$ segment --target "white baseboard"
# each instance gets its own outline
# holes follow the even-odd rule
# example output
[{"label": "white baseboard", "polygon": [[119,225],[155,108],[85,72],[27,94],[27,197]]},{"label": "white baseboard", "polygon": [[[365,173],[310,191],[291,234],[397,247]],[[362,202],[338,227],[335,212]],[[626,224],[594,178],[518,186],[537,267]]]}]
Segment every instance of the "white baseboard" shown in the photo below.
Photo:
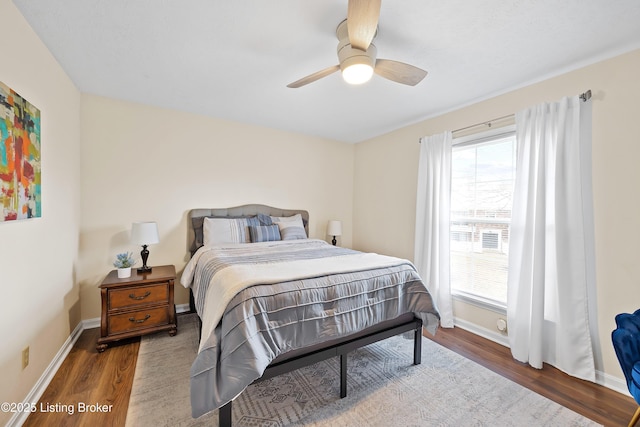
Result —
[{"label": "white baseboard", "polygon": [[455,318],[454,321],[454,325],[470,332],[474,334],[482,337],[502,345],[509,348],[508,338],[507,336],[479,326],[463,319]]},{"label": "white baseboard", "polygon": [[625,380],[612,376],[601,371],[596,371],[596,383],[603,386],[620,393],[626,396],[632,397],[630,393]]},{"label": "white baseboard", "polygon": [[180,304],[176,305],[176,313],[181,313],[188,312],[190,311],[190,307],[188,303],[186,304]]},{"label": "white baseboard", "polygon": [[[455,318],[454,321],[454,325],[484,338],[502,345],[506,347],[510,347],[507,336],[501,334],[474,324],[463,319]],[[597,370],[595,383],[627,396],[631,396],[630,394],[625,380],[612,376],[601,371]]]},{"label": "white baseboard", "polygon": [[99,318],[86,319],[81,322],[83,326],[83,330],[91,329],[100,327],[100,324],[101,318],[97,317]]},{"label": "white baseboard", "polygon": [[[80,336],[84,329],[83,322],[80,322],[75,328],[54,357],[34,386],[27,395],[23,401],[24,404],[36,404],[43,394],[76,342]],[[29,414],[28,412],[16,412],[5,426],[10,427],[19,427],[25,422]]]}]

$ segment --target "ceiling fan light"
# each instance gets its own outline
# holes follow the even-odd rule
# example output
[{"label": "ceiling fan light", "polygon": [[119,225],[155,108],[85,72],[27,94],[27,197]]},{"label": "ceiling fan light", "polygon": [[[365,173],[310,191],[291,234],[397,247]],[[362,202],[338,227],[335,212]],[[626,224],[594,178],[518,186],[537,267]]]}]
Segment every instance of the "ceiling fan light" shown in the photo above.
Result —
[{"label": "ceiling fan light", "polygon": [[366,51],[352,47],[346,37],[339,42],[337,51],[343,78],[349,84],[355,85],[362,84],[370,80],[374,72],[374,66],[376,62],[376,58],[377,48],[371,43]]},{"label": "ceiling fan light", "polygon": [[370,80],[373,74],[373,68],[371,65],[362,63],[357,63],[349,66],[343,69],[342,72],[343,79],[349,84],[355,85],[362,84]]}]

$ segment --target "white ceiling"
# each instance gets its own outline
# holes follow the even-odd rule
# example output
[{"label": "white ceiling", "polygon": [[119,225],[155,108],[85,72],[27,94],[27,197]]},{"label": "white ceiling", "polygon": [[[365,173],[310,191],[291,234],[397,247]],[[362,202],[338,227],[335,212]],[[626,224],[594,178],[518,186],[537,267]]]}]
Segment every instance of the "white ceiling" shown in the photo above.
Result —
[{"label": "white ceiling", "polygon": [[82,92],[254,124],[348,142],[358,142],[533,82],[640,47],[640,0],[383,0],[376,43],[379,57],[406,62],[429,71],[427,78],[413,88],[376,77],[362,86],[348,86],[337,73],[297,90],[285,87],[288,83],[337,63],[335,28],[346,16],[348,0],[12,0]]}]

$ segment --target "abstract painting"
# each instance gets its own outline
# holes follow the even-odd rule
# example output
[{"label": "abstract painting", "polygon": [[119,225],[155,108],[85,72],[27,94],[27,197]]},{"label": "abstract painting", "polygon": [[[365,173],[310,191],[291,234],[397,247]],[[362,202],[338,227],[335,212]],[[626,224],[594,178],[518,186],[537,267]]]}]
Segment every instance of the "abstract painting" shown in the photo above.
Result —
[{"label": "abstract painting", "polygon": [[40,111],[10,88],[0,81],[0,222],[39,217],[41,216],[41,180]]}]

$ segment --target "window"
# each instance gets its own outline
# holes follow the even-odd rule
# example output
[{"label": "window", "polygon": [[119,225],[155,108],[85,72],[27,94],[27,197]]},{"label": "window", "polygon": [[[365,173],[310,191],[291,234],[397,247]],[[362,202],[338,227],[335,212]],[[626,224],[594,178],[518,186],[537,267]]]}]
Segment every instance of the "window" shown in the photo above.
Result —
[{"label": "window", "polygon": [[450,241],[451,249],[451,288],[454,295],[499,307],[505,307],[507,295],[507,266],[509,243],[509,232],[515,175],[516,159],[515,133],[512,127],[483,134],[454,140],[452,157],[451,206]]}]

